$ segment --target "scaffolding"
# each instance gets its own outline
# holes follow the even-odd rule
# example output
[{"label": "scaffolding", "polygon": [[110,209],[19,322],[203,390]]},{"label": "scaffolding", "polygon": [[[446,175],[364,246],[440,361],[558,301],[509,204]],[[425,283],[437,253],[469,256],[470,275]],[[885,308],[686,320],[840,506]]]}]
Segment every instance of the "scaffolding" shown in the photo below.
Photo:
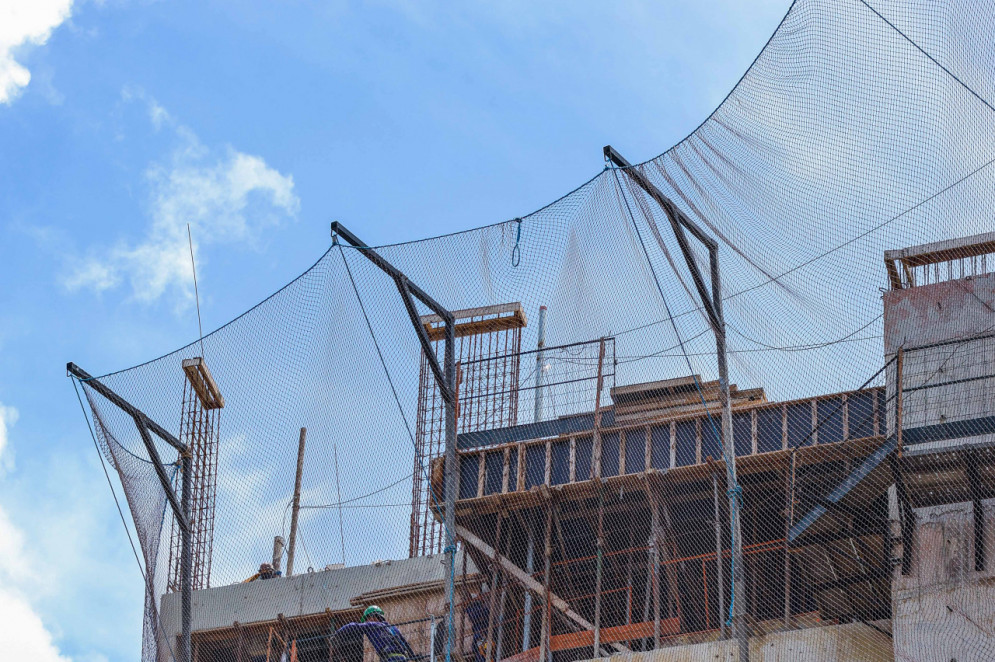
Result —
[{"label": "scaffolding", "polygon": [[[220,411],[224,406],[224,400],[203,358],[197,357],[181,362],[185,377],[181,412],[180,439],[189,449],[191,455],[190,500],[190,514],[192,561],[192,589],[197,590],[210,587],[211,562],[213,547],[217,478]],[[171,530],[167,590],[173,592],[181,590],[182,537],[179,523],[173,517]]]},{"label": "scaffolding", "polygon": [[[457,428],[459,433],[513,426],[517,424],[521,344],[521,330],[527,322],[521,303],[506,304],[454,311],[457,367]],[[445,402],[429,367],[428,357],[422,352],[420,366],[410,529],[409,557],[439,553],[445,543],[441,525],[433,516],[431,510],[432,496],[430,483],[424,474],[425,468],[443,455],[445,440]],[[436,315],[428,315],[421,318],[436,354],[440,353],[444,335],[443,320]]]}]

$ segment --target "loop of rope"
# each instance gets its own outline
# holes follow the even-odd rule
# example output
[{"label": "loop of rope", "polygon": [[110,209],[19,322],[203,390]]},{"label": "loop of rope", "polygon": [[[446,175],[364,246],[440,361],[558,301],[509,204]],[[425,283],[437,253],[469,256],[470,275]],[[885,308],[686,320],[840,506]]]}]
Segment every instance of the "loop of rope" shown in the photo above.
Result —
[{"label": "loop of rope", "polygon": [[512,252],[511,262],[512,266],[517,268],[519,266],[521,259],[520,240],[521,236],[522,220],[519,218],[514,220],[517,222],[517,230],[515,242]]}]

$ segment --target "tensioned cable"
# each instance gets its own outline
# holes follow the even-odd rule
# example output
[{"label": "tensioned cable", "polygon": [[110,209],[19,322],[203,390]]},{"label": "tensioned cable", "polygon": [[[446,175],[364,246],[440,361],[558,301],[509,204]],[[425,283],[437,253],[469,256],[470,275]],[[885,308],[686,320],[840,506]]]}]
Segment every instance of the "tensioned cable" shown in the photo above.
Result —
[{"label": "tensioned cable", "polygon": [[369,493],[337,502],[327,504],[301,505],[298,507],[301,509],[312,509],[335,508],[341,505],[349,504],[354,502],[383,492],[391,488],[396,486],[409,479],[414,475],[414,471],[410,474],[406,475],[394,482]]},{"label": "tensioned cable", "polygon": [[[712,428],[715,438],[722,438],[705,400],[704,395],[685,348],[683,340],[677,327],[653,265],[627,199],[618,177],[618,168],[612,170],[618,187],[617,194],[621,196],[650,268],[653,278],[666,310],[700,399],[708,421]],[[732,545],[736,545],[735,524],[742,506],[742,488],[737,484],[728,486],[728,494],[730,498],[730,525]],[[735,599],[735,581],[730,582],[730,599],[727,626],[733,623]],[[730,578],[735,577],[735,556],[730,554]]]},{"label": "tensioned cable", "polygon": [[885,23],[913,46],[944,72],[992,111],[995,112],[995,108],[984,98],[919,45],[873,7],[864,0],[857,0],[881,19]]},{"label": "tensioned cable", "polygon": [[[361,297],[341,246],[339,245],[340,255],[347,272],[351,286],[361,309],[368,330],[372,339],[387,380],[415,452],[418,463],[425,475],[427,482],[430,500],[439,505],[434,493],[434,489],[431,482],[431,477],[425,467],[423,458],[419,456],[418,447],[408,422],[378,341],[374,332]],[[450,662],[454,635],[455,583],[455,548],[451,545],[447,545],[446,549],[449,560],[450,588],[449,597],[449,614],[447,634],[446,662]],[[446,532],[448,539],[454,540],[455,532],[449,530],[444,520],[442,525]],[[456,469],[450,467],[450,472]]]},{"label": "tensioned cable", "polygon": [[[957,180],[896,215],[840,244],[839,244],[792,267],[774,277],[733,293],[723,298],[724,303],[742,295],[766,286],[827,256],[875,232],[928,203],[962,183],[982,170],[995,163],[994,157]],[[668,319],[660,319],[615,333],[616,337],[664,323]],[[678,318],[693,314],[702,310],[701,306],[697,306],[692,309],[678,313],[673,317]]]}]

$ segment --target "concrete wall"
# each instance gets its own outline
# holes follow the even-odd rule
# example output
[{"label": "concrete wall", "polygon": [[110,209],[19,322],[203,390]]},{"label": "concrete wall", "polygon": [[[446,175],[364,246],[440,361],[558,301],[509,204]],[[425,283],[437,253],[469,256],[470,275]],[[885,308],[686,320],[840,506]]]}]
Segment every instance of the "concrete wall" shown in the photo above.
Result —
[{"label": "concrete wall", "polygon": [[[914,429],[995,415],[995,378],[985,376],[995,373],[995,338],[982,338],[922,349],[916,347],[995,334],[995,275],[986,275],[885,292],[884,298],[884,331],[885,359],[889,361],[900,347],[904,347],[903,385],[905,389],[951,382],[957,383],[904,393],[903,429],[909,431],[909,439],[914,440]],[[936,449],[962,444],[995,442],[995,435],[984,434],[968,437],[927,441],[916,447]],[[887,372],[887,394],[890,399],[896,390],[897,368],[893,363]],[[888,431],[894,430],[895,406],[892,400],[887,409]]]},{"label": "concrete wall", "polygon": [[[750,662],[789,662],[810,661],[857,662],[891,662],[896,659],[893,653],[891,638],[862,623],[819,627],[774,633],[750,639]],[[732,640],[679,646],[640,653],[614,655],[607,659],[617,662],[733,662],[738,660],[737,642]],[[879,621],[874,624],[886,631],[890,628],[887,621]]]},{"label": "concrete wall", "polygon": [[[445,578],[444,554],[439,554],[371,565],[350,567],[210,588],[192,592],[192,628],[193,632],[230,627],[236,621],[244,625],[272,620],[281,613],[287,618],[324,613],[327,608],[333,612],[358,608],[349,601],[363,594],[418,584],[439,583],[440,589]],[[160,614],[160,660],[169,660],[169,646],[164,645],[163,634],[175,641],[181,630],[179,592],[162,595]],[[406,620],[387,612],[392,621]],[[461,564],[462,550],[457,557],[457,563]],[[416,609],[408,608],[405,613],[413,613]],[[471,563],[470,572],[476,571]]]},{"label": "concrete wall", "polygon": [[995,557],[995,500],[985,500],[985,545],[988,557],[986,571],[975,571],[973,509],[970,502],[916,509],[917,523],[912,573],[902,576],[900,567],[895,569],[892,588],[894,640],[896,659],[920,662],[978,662],[995,660]]}]

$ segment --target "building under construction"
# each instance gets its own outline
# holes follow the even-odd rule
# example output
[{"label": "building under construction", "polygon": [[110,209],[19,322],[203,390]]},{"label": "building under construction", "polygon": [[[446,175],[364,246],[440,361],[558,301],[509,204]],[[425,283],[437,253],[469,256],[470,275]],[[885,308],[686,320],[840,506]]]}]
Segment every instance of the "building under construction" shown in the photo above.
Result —
[{"label": "building under construction", "polygon": [[[763,387],[730,388],[736,461],[741,489],[745,595],[732,593],[731,542],[716,381],[666,375],[651,383],[615,384],[611,337],[570,348],[571,363],[556,368],[557,346],[521,352],[519,331],[527,322],[518,304],[460,313],[459,452],[456,532],[462,551],[457,563],[459,630],[455,654],[463,659],[566,662],[646,651],[655,660],[734,659],[729,603],[741,600],[748,615],[751,660],[801,659],[874,660],[980,660],[995,652],[992,605],[995,601],[995,466],[994,333],[995,278],[986,267],[995,252],[995,233],[887,252],[884,257],[891,288],[883,295],[885,385],[785,402],[769,402]],[[431,530],[444,520],[438,398],[423,362],[419,384],[418,434],[433,471],[430,485],[415,485],[411,519],[412,558],[387,567],[346,568],[194,592],[194,658],[202,662],[274,660],[292,644],[296,660],[335,659],[331,631],[370,603],[395,604],[417,654],[433,658],[435,625],[445,621],[444,566]],[[178,594],[171,593],[161,603],[166,632],[178,637]],[[475,626],[464,614],[471,604],[487,616]],[[562,406],[551,416],[541,404],[557,397]],[[521,379],[522,367],[535,365],[539,378]],[[432,335],[438,320],[427,316],[420,321]]]}]

